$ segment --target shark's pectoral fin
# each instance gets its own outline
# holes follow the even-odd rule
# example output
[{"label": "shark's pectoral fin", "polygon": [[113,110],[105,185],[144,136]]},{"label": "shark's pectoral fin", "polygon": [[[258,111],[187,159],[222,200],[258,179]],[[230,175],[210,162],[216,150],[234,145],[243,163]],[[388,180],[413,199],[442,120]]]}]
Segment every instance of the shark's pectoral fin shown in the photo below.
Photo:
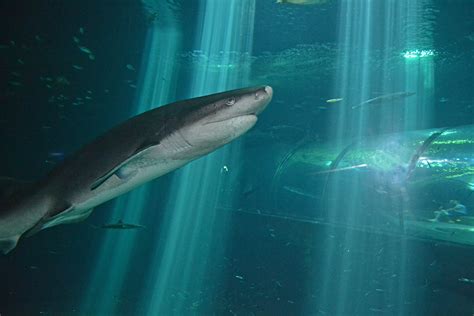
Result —
[{"label": "shark's pectoral fin", "polygon": [[110,178],[115,175],[119,178],[123,180],[127,179],[129,177],[135,175],[130,172],[130,171],[126,172],[126,170],[124,173],[125,168],[123,168],[126,164],[134,158],[135,158],[135,155],[134,155],[115,167],[104,175],[97,179],[91,186],[91,191],[95,190],[108,180]]},{"label": "shark's pectoral fin", "polygon": [[117,167],[116,167],[110,171],[93,182],[90,188],[91,191],[95,190],[108,180],[109,178],[113,176],[120,167],[121,165]]},{"label": "shark's pectoral fin", "polygon": [[16,247],[18,241],[21,235],[17,235],[15,236],[14,236],[6,238],[0,238],[0,252],[3,252],[1,253],[6,254]]},{"label": "shark's pectoral fin", "polygon": [[118,178],[125,181],[131,178],[137,174],[138,172],[136,169],[128,168],[125,166],[121,168],[115,173]]},{"label": "shark's pectoral fin", "polygon": [[[121,164],[119,168],[114,168],[112,171],[101,177],[97,180],[91,185],[91,190],[94,190],[101,186],[104,183],[110,178],[115,175],[116,176],[120,179],[125,181],[134,176],[137,172],[137,170],[130,170],[129,168],[125,168],[125,164]],[[128,159],[127,162],[129,161]]]},{"label": "shark's pectoral fin", "polygon": [[110,178],[115,175],[119,178],[123,180],[127,180],[135,175],[138,172],[135,170],[131,170],[125,167],[129,162],[151,147],[159,145],[159,141],[155,141],[151,140],[153,141],[148,141],[137,148],[133,155],[128,158],[113,168],[105,174],[97,179],[91,186],[90,190],[95,190],[108,180]]}]

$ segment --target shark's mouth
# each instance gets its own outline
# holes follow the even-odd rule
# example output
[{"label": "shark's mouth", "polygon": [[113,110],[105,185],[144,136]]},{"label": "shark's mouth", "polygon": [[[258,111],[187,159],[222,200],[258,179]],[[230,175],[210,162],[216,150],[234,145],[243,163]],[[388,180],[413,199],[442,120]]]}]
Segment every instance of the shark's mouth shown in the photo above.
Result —
[{"label": "shark's mouth", "polygon": [[232,120],[232,119],[241,118],[246,118],[244,117],[253,118],[257,118],[257,117],[256,113],[252,113],[248,114],[238,115],[231,117],[225,118],[218,120],[210,121],[203,124],[204,125],[206,125],[216,123],[220,123]]}]

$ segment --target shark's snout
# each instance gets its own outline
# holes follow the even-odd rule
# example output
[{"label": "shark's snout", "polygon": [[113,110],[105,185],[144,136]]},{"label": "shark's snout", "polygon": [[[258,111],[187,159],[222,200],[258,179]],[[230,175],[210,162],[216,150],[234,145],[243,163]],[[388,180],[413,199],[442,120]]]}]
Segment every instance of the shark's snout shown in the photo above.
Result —
[{"label": "shark's snout", "polygon": [[255,100],[262,100],[271,98],[273,94],[273,89],[269,86],[264,86],[263,88],[259,89],[255,92]]},{"label": "shark's snout", "polygon": [[[243,91],[238,91],[235,96],[230,97],[226,96],[226,101],[233,100],[232,104],[226,103],[228,106],[223,107],[216,113],[212,113],[207,117],[202,120],[201,124],[206,125],[225,122],[230,124],[233,119],[251,116],[256,120],[256,116],[262,113],[271,100],[273,95],[273,89],[269,86],[262,86],[253,89],[249,92],[247,88]],[[239,99],[237,102],[234,100]]]},{"label": "shark's snout", "polygon": [[261,102],[257,108],[255,112],[256,115],[260,114],[266,107],[271,100],[273,95],[273,90],[271,86],[264,86],[262,89],[257,91],[255,96],[256,100],[260,100]]},{"label": "shark's snout", "polygon": [[273,90],[271,86],[265,86],[265,88],[264,89],[268,96],[271,98],[273,94]]}]

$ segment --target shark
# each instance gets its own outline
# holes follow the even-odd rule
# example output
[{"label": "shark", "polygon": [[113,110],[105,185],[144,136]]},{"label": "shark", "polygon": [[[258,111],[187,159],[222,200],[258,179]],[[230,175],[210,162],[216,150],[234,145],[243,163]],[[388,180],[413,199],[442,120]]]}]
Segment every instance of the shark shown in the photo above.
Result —
[{"label": "shark", "polygon": [[375,105],[389,104],[396,101],[402,100],[408,97],[412,96],[416,94],[416,92],[407,92],[401,91],[403,92],[399,92],[391,93],[372,98],[361,103],[357,105],[352,106],[352,109],[355,109],[360,108],[364,106]]},{"label": "shark", "polygon": [[0,252],[6,254],[15,248],[20,238],[32,235],[44,229],[58,225],[84,221],[92,212],[95,207],[182,166],[223,146],[247,132],[256,124],[259,115],[271,101],[274,90],[269,86],[258,86],[228,91],[179,101],[156,108],[131,118],[113,128],[65,159],[55,168],[43,178],[33,183],[27,183],[8,178],[0,178]]},{"label": "shark", "polygon": [[116,223],[112,223],[104,224],[100,226],[97,226],[93,225],[94,228],[110,229],[123,230],[140,229],[147,228],[143,225],[137,224],[132,224],[123,222],[123,220],[119,219]]}]

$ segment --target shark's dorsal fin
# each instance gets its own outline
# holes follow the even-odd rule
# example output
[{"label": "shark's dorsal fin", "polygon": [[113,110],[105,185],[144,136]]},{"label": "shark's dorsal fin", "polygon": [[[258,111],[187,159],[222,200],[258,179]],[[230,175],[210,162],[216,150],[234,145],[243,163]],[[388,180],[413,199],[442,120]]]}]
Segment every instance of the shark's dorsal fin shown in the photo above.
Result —
[{"label": "shark's dorsal fin", "polygon": [[120,169],[136,157],[151,147],[158,145],[161,142],[157,141],[149,141],[145,142],[137,148],[133,155],[128,158],[117,165],[105,174],[97,179],[91,186],[90,190],[94,190],[99,187],[111,177],[116,174],[119,178],[124,179],[134,174],[129,174],[119,173]]}]

